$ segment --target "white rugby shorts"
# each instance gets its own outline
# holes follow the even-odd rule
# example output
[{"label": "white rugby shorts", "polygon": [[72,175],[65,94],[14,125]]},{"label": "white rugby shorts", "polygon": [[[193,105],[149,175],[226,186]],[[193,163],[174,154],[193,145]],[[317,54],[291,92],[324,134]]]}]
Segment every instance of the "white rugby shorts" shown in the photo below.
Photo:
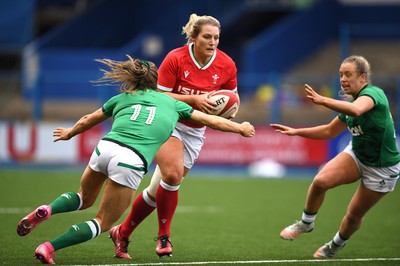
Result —
[{"label": "white rugby shorts", "polygon": [[184,165],[186,168],[191,169],[198,157],[205,140],[204,134],[206,127],[199,128],[195,128],[189,127],[183,124],[178,122],[172,134],[175,137],[182,141],[184,145]]},{"label": "white rugby shorts", "polygon": [[140,183],[146,170],[142,160],[133,150],[119,145],[113,142],[104,140],[100,140],[93,152],[89,161],[89,165],[92,170],[105,174],[112,180],[117,183],[131,188],[137,190]]},{"label": "white rugby shorts", "polygon": [[386,167],[377,167],[367,166],[362,163],[357,157],[353,151],[351,141],[348,146],[342,151],[345,152],[352,156],[359,170],[363,184],[369,189],[373,191],[380,192],[384,193],[393,191],[395,189],[396,183],[399,178],[400,170],[400,163],[392,166]]}]

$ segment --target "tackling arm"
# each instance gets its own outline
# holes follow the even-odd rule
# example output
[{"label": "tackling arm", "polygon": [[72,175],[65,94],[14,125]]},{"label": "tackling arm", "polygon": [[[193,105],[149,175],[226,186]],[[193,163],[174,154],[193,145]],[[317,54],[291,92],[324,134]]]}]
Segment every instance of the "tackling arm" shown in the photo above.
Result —
[{"label": "tackling arm", "polygon": [[240,124],[218,116],[213,115],[209,115],[196,110],[194,110],[191,116],[191,120],[195,122],[212,128],[218,130],[227,132],[231,132],[238,133],[246,137],[251,137],[255,135],[255,130],[253,126],[248,122],[244,122]]}]

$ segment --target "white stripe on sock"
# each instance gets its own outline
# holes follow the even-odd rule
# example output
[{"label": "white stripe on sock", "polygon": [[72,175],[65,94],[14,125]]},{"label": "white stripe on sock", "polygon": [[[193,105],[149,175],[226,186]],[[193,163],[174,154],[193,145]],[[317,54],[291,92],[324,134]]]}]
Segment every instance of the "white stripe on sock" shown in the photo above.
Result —
[{"label": "white stripe on sock", "polygon": [[92,219],[94,220],[86,221],[86,222],[90,228],[90,229],[92,233],[92,238],[94,238],[101,234],[101,229],[100,225],[96,219]]},{"label": "white stripe on sock", "polygon": [[170,185],[166,183],[162,180],[161,179],[160,184],[165,190],[172,191],[177,191],[179,189],[180,185],[174,185],[176,186]]}]

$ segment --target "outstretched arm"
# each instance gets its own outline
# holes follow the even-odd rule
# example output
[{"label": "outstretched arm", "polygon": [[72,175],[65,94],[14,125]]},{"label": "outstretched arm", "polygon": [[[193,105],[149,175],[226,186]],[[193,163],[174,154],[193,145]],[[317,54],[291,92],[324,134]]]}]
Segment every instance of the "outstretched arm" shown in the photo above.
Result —
[{"label": "outstretched arm", "polygon": [[53,137],[57,137],[52,141],[56,142],[60,140],[68,140],[77,135],[87,130],[109,118],[102,110],[102,108],[99,108],[99,109],[92,113],[84,116],[77,121],[75,125],[71,128],[62,128],[60,127],[56,129],[53,133]]},{"label": "outstretched arm", "polygon": [[315,104],[322,105],[332,110],[351,116],[359,116],[366,112],[370,110],[374,107],[374,100],[368,96],[364,96],[358,97],[353,103],[341,100],[337,100],[332,98],[322,96],[315,92],[312,87],[305,83],[305,90],[307,94],[307,98],[311,99]]},{"label": "outstretched arm", "polygon": [[346,129],[346,124],[341,121],[338,117],[335,117],[329,124],[312,127],[304,128],[299,128],[295,129],[284,125],[278,124],[270,124],[271,127],[274,128],[276,132],[287,135],[292,136],[301,136],[306,138],[315,139],[328,139],[336,137]]},{"label": "outstretched arm", "polygon": [[213,115],[208,115],[199,111],[194,110],[191,116],[191,120],[198,123],[212,128],[218,130],[227,132],[231,132],[238,133],[245,137],[251,137],[255,135],[255,130],[253,126],[249,122],[237,123],[221,117]]}]

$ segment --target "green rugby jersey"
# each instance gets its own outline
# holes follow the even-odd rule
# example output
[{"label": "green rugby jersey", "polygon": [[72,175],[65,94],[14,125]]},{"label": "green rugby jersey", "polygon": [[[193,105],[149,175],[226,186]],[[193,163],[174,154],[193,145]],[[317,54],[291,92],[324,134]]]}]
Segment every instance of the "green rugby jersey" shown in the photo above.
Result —
[{"label": "green rugby jersey", "polygon": [[148,168],[162,144],[170,137],[179,119],[189,119],[194,109],[184,102],[178,101],[167,95],[150,89],[145,91],[137,91],[133,93],[122,93],[111,98],[103,106],[103,112],[114,119],[112,126],[111,131],[104,136],[103,139],[115,142],[133,150],[143,159],[146,169]]},{"label": "green rugby jersey", "polygon": [[352,135],[352,146],[356,155],[362,163],[369,166],[378,167],[392,166],[400,162],[400,155],[396,143],[396,139],[394,123],[390,111],[388,100],[383,90],[378,87],[370,85],[368,85],[362,89],[357,96],[357,98],[361,96],[368,96],[372,98],[374,102],[374,107],[367,112],[357,117],[353,117],[342,114],[338,115],[339,119],[347,125],[348,129]]}]

